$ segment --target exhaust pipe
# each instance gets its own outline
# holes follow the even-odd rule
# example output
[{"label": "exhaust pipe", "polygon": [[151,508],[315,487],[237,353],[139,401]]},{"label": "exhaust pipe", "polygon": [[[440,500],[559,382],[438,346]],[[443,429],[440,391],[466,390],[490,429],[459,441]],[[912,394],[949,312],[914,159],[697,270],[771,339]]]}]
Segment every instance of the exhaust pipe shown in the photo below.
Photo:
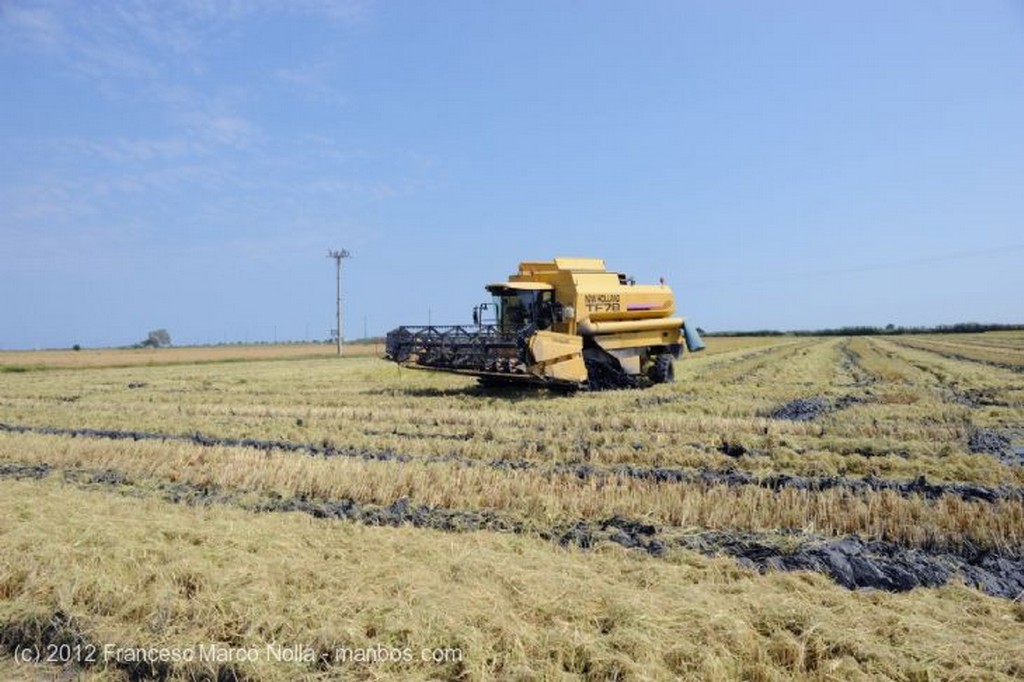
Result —
[{"label": "exhaust pipe", "polygon": [[704,349],[705,345],[702,340],[696,329],[691,327],[688,322],[684,321],[682,327],[683,333],[687,348],[691,353],[698,352]]}]

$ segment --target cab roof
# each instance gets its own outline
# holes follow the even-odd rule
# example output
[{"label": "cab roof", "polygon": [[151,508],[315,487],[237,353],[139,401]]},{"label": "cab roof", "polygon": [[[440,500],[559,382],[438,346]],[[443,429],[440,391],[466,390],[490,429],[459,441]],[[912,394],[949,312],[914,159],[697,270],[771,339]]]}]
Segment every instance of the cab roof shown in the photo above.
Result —
[{"label": "cab roof", "polygon": [[536,274],[561,271],[584,272],[591,273],[607,271],[604,260],[599,258],[557,257],[550,261],[524,261],[520,263],[518,274],[528,276]]},{"label": "cab roof", "polygon": [[505,282],[489,284],[484,288],[492,294],[497,294],[503,290],[541,291],[549,291],[554,290],[554,286],[548,283],[532,281],[525,281],[521,282]]}]

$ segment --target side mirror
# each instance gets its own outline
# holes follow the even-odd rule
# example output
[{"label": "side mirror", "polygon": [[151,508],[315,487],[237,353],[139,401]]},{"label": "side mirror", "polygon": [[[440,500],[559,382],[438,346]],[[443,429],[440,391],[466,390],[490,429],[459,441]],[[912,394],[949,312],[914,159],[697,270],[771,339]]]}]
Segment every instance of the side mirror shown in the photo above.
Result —
[{"label": "side mirror", "polygon": [[553,316],[556,321],[561,322],[566,322],[572,320],[575,314],[575,312],[572,306],[564,305],[556,302],[553,306]]}]

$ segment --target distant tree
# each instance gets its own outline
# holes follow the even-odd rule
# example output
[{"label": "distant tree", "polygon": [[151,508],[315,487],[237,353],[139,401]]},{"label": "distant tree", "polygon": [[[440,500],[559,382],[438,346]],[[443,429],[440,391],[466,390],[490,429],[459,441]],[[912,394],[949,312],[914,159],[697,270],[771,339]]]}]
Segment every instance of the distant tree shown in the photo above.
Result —
[{"label": "distant tree", "polygon": [[698,326],[696,329],[697,333],[701,336],[705,336],[707,333],[703,328]]},{"label": "distant tree", "polygon": [[139,344],[142,347],[148,347],[157,348],[171,345],[171,337],[166,329],[158,329],[149,332],[148,337]]},{"label": "distant tree", "polygon": [[888,331],[894,331],[896,326],[892,323],[890,323],[886,325],[885,330]]},{"label": "distant tree", "polygon": [[72,350],[76,351],[80,351],[82,349],[81,348],[80,344],[77,344],[77,343],[72,346]]}]

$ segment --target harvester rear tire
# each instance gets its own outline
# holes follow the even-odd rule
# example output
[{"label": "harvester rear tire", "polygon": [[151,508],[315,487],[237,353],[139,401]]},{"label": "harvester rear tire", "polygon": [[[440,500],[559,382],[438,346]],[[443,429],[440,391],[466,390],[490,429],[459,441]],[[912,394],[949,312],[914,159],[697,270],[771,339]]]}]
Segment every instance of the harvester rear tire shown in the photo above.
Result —
[{"label": "harvester rear tire", "polygon": [[657,356],[653,365],[650,370],[649,376],[652,382],[657,384],[674,382],[674,366],[672,354],[665,353]]}]

